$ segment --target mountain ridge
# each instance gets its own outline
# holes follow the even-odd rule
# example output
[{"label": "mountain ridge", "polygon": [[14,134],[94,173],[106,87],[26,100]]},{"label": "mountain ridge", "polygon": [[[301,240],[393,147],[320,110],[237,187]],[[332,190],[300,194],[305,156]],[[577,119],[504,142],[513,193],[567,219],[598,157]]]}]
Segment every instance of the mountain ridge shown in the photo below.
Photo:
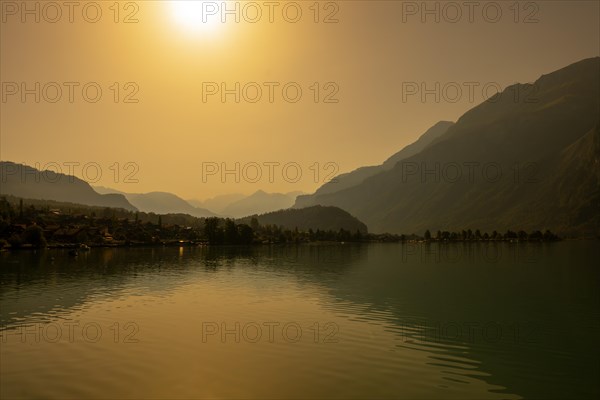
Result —
[{"label": "mountain ridge", "polygon": [[[565,170],[556,167],[564,157],[564,151],[588,133],[598,124],[600,105],[599,57],[583,60],[542,77],[533,84],[516,84],[468,111],[441,136],[419,153],[396,164],[394,168],[369,177],[359,184],[341,191],[317,196],[315,203],[340,207],[363,221],[375,232],[407,233],[441,229],[453,230],[466,228],[499,229],[520,226],[524,229],[549,229],[560,232],[587,231],[598,229],[596,222],[598,211],[585,206],[593,197],[595,188],[588,183],[582,195],[587,198],[576,199],[568,210],[539,196],[558,198],[561,194],[551,186],[555,179],[568,180]],[[477,182],[467,182],[465,169],[461,181],[451,182],[446,179],[432,179],[422,172],[458,163],[463,169],[466,162],[483,166],[496,165],[504,175],[496,182],[479,178]],[[581,211],[592,222],[569,227],[567,216]],[[409,174],[409,167],[420,168],[422,174]],[[585,175],[593,175],[591,171],[578,172]],[[580,180],[589,182],[584,175]]]},{"label": "mountain ridge", "polygon": [[238,219],[239,222],[250,224],[255,217],[260,225],[274,225],[292,230],[297,229],[304,231],[312,230],[331,231],[338,231],[342,229],[354,234],[358,231],[362,234],[368,233],[367,225],[351,214],[337,207],[319,205],[298,209],[290,208],[257,215],[253,215]]},{"label": "mountain ridge", "polygon": [[387,159],[381,165],[360,167],[350,172],[338,175],[329,182],[318,188],[316,192],[310,195],[298,196],[294,207],[300,207],[313,205],[312,200],[314,196],[337,192],[355,186],[370,177],[375,175],[380,172],[393,168],[396,163],[417,153],[429,145],[447,131],[454,123],[450,121],[439,121],[424,133],[418,137],[418,139],[395,153]]},{"label": "mountain ridge", "polygon": [[249,215],[262,214],[283,209],[291,208],[294,204],[297,196],[300,192],[278,193],[268,193],[262,190],[258,190],[250,195],[231,203],[222,209],[222,215],[229,216],[236,218],[241,218]]},{"label": "mountain ridge", "polygon": [[102,206],[116,208],[121,208],[131,211],[138,211],[123,195],[117,193],[105,194],[98,194],[88,182],[74,176],[47,170],[42,171],[27,165],[6,161],[0,161],[0,194],[7,194],[23,198],[40,199],[71,202],[93,206]]},{"label": "mountain ridge", "polygon": [[145,193],[130,193],[119,191],[115,189],[99,186],[95,186],[94,190],[105,193],[118,193],[123,195],[132,204],[141,211],[148,212],[152,212],[158,214],[175,214],[182,213],[201,218],[206,217],[217,216],[217,214],[209,210],[203,208],[195,207],[185,200],[173,193],[161,191],[156,191]]}]

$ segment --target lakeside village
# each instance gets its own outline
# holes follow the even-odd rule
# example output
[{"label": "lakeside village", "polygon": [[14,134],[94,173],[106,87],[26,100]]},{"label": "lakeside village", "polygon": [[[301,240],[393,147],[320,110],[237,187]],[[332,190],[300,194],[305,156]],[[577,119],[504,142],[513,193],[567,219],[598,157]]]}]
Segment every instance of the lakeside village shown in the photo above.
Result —
[{"label": "lakeside village", "polygon": [[342,229],[336,230],[313,230],[301,231],[270,224],[261,225],[257,216],[249,218],[249,223],[243,223],[238,220],[214,217],[198,218],[183,214],[158,215],[153,213],[135,212],[119,209],[89,206],[40,200],[26,200],[10,196],[0,197],[0,250],[18,249],[63,248],[86,250],[92,247],[147,246],[245,245],[266,244],[326,242],[449,242],[472,241],[555,241],[561,239],[550,231],[516,232],[509,230],[503,233],[466,230],[459,232],[438,231],[434,234],[427,230],[423,236],[416,235],[374,234]]}]

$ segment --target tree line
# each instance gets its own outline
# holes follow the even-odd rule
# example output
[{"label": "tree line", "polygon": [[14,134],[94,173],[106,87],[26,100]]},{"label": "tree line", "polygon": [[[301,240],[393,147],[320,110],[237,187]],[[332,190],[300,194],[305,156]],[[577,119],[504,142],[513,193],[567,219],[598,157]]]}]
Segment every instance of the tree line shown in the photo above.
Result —
[{"label": "tree line", "polygon": [[243,245],[277,243],[332,242],[395,242],[418,241],[434,242],[483,241],[550,241],[559,240],[558,236],[548,230],[542,233],[538,230],[528,233],[522,230],[500,233],[494,230],[490,233],[469,229],[451,232],[438,230],[433,236],[430,230],[426,230],[423,236],[412,234],[408,235],[363,233],[360,229],[353,231],[345,229],[332,230],[288,228],[275,224],[260,224],[257,216],[238,220],[216,217],[198,218],[183,214],[158,215],[151,213],[135,212],[119,209],[78,205],[66,203],[27,200],[27,206],[21,198],[0,198],[0,247],[43,247],[47,245],[74,244],[80,243],[93,246],[110,245],[150,245],[173,244]]}]

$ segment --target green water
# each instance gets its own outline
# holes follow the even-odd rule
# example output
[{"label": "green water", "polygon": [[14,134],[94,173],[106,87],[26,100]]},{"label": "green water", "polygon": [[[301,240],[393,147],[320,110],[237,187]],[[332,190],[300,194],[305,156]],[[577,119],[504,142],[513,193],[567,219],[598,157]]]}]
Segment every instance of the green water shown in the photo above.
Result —
[{"label": "green water", "polygon": [[74,259],[62,251],[0,253],[0,398],[116,399],[127,398],[362,398],[597,398],[600,394],[600,283],[598,242],[563,242],[548,244],[503,244],[403,245],[399,244],[268,246],[261,247],[110,249],[95,249]]}]

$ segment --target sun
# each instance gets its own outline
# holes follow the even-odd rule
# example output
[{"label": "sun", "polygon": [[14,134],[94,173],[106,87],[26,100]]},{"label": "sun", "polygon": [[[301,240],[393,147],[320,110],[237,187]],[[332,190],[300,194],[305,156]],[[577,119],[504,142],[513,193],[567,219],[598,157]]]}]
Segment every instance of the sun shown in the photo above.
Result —
[{"label": "sun", "polygon": [[173,15],[177,24],[188,31],[199,33],[213,33],[221,29],[224,24],[221,20],[219,9],[220,3],[213,1],[189,0],[171,0],[170,3]]}]

